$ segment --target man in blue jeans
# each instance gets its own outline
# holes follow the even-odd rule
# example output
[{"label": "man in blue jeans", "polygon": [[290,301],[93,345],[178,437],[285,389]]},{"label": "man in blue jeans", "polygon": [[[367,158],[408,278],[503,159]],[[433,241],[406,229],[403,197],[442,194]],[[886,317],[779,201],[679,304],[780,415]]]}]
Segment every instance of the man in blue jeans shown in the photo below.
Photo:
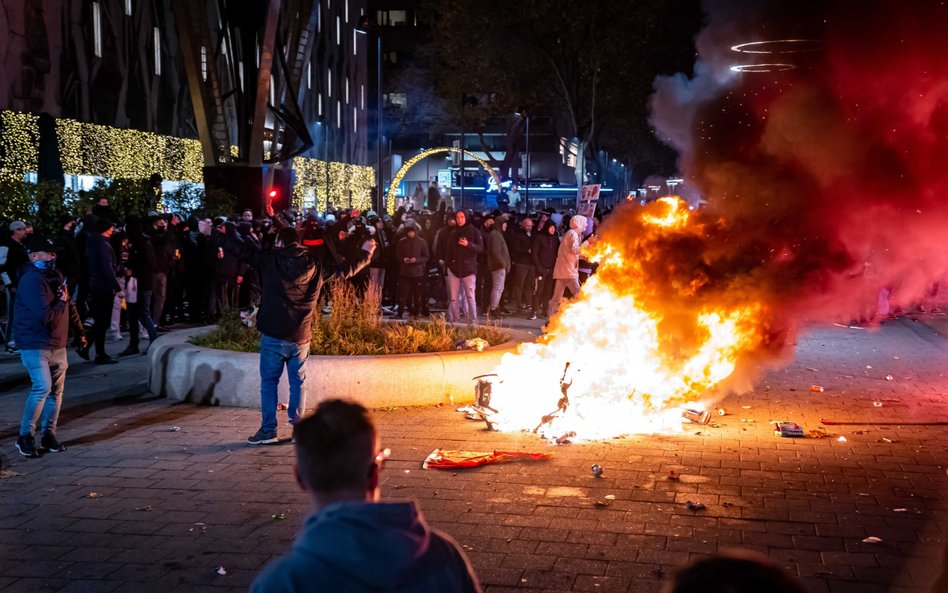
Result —
[{"label": "man in blue jeans", "polygon": [[78,328],[82,327],[75,308],[69,306],[68,289],[61,274],[55,269],[55,247],[50,240],[37,236],[26,245],[30,261],[19,270],[18,296],[13,331],[23,364],[29,373],[32,385],[25,404],[16,447],[20,454],[26,457],[39,457],[34,437],[37,422],[41,420],[41,448],[49,452],[61,452],[67,449],[57,441],[56,432],[68,363],[66,349],[70,321]]},{"label": "man in blue jeans", "polygon": [[[261,303],[257,318],[257,328],[262,334],[260,349],[261,405],[262,422],[260,429],[247,440],[251,445],[278,443],[276,414],[278,401],[277,388],[285,366],[287,371],[290,391],[288,414],[290,423],[295,424],[305,412],[305,373],[304,364],[308,356],[312,330],[312,322],[319,290],[319,277],[317,265],[310,257],[306,248],[299,244],[297,232],[292,226],[278,230],[272,249],[262,250],[252,242],[245,247],[253,268],[259,271],[261,290]],[[366,266],[372,257],[370,251],[368,256],[340,274],[350,277]]]}]

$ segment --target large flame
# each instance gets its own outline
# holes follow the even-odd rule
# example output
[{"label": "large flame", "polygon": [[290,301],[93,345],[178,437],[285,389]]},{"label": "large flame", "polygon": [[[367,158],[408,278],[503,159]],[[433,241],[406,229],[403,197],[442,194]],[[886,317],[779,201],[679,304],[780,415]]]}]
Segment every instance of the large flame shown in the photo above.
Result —
[{"label": "large flame", "polygon": [[[615,215],[625,219],[623,224],[605,228],[599,241],[583,249],[586,256],[600,265],[596,273],[585,283],[580,294],[552,318],[540,343],[522,345],[516,352],[505,356],[496,370],[490,406],[499,412],[490,418],[495,429],[533,431],[550,439],[570,434],[573,440],[607,438],[627,434],[674,430],[680,427],[682,405],[708,398],[709,390],[734,373],[739,356],[760,346],[765,335],[764,308],[760,303],[736,304],[702,294],[709,284],[706,273],[673,274],[661,279],[652,277],[650,270],[679,264],[661,261],[670,246],[682,240],[700,239],[708,230],[678,198],[664,198],[643,209],[630,206]],[[565,385],[569,404],[558,408]],[[700,250],[689,255],[701,259]]]}]

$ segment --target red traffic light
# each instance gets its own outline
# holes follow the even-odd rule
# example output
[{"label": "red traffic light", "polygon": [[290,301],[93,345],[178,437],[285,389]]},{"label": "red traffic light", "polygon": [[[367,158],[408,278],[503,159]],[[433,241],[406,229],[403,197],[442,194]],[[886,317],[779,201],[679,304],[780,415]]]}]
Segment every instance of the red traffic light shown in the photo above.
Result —
[{"label": "red traffic light", "polygon": [[268,194],[268,196],[272,199],[277,197],[278,193],[276,189],[271,189]]}]

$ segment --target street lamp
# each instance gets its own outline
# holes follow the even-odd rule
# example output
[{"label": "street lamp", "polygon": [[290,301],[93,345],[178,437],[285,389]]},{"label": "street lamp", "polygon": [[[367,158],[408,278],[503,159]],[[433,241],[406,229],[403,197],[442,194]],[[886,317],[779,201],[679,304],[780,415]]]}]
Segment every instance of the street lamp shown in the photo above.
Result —
[{"label": "street lamp", "polygon": [[531,170],[530,134],[530,117],[524,108],[514,113],[518,116],[525,119],[525,150],[526,154],[524,200],[525,200],[525,214],[530,215],[530,202],[529,193]]},{"label": "street lamp", "polygon": [[356,26],[356,32],[367,36],[370,29],[374,29],[376,34],[377,56],[377,139],[376,143],[377,153],[377,174],[376,201],[375,208],[376,212],[382,212],[384,195],[382,165],[383,120],[382,89],[382,73],[381,30],[377,23],[372,22],[367,15],[363,15],[359,20]]}]

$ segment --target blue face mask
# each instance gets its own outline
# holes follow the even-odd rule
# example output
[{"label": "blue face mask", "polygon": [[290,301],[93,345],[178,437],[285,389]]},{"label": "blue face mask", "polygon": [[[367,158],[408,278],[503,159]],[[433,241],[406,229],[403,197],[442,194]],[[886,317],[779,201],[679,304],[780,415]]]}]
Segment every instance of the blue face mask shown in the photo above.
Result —
[{"label": "blue face mask", "polygon": [[53,259],[48,260],[34,261],[33,264],[35,267],[41,271],[50,271],[55,269],[55,260]]}]

